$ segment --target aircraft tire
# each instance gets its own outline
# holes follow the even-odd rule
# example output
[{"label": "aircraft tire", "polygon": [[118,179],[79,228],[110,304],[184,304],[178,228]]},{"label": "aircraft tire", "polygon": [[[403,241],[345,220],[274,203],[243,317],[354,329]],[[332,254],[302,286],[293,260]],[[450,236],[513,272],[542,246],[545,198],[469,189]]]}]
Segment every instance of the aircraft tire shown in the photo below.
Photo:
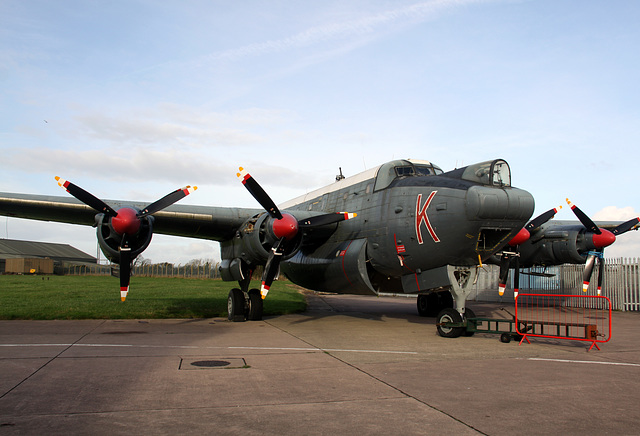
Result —
[{"label": "aircraft tire", "polygon": [[230,290],[228,297],[228,320],[235,322],[240,322],[245,321],[245,299],[244,292],[238,288],[234,288]]},{"label": "aircraft tire", "polygon": [[464,327],[448,327],[440,325],[439,324],[450,322],[453,323],[457,323],[462,322],[462,316],[458,312],[458,311],[452,308],[445,308],[438,314],[437,319],[437,330],[439,335],[443,337],[450,338],[456,338],[460,336],[464,333],[465,329]]},{"label": "aircraft tire", "polygon": [[430,315],[428,315],[429,305],[429,301],[428,294],[419,294],[417,297],[417,308],[419,316],[426,317]]},{"label": "aircraft tire", "polygon": [[[474,311],[469,308],[465,308],[465,313],[464,315],[466,319],[472,318],[476,318],[476,315]],[[464,336],[469,337],[473,336],[475,333],[475,331],[470,331],[467,329],[465,329],[464,334]]]},{"label": "aircraft tire", "polygon": [[432,292],[427,294],[419,294],[417,300],[417,309],[420,316],[427,317],[435,317],[443,307],[441,305],[440,299],[437,293]]},{"label": "aircraft tire", "polygon": [[247,320],[256,321],[262,320],[263,314],[263,300],[260,293],[260,290],[256,289],[252,289],[248,291],[249,299],[249,308],[247,316]]}]

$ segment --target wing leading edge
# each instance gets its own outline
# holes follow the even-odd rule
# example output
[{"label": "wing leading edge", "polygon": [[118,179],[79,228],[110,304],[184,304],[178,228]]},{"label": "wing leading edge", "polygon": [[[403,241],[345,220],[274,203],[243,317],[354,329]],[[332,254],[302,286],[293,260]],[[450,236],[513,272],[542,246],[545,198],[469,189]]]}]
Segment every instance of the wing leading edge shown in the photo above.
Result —
[{"label": "wing leading edge", "polygon": [[[237,230],[246,220],[263,211],[259,209],[174,205],[164,210],[153,214],[155,219],[154,233],[220,241],[232,238]],[[94,226],[97,211],[73,198],[57,196],[49,196],[7,193],[0,193],[0,215],[19,218]],[[145,207],[145,203],[105,200],[108,204],[115,208],[130,207],[141,209]]]}]

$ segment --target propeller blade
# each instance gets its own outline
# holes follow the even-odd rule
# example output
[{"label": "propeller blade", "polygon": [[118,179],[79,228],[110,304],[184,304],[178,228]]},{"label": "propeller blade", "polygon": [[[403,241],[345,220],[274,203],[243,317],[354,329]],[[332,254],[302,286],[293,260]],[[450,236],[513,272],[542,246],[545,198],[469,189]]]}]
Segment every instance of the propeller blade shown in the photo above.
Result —
[{"label": "propeller blade", "polygon": [[640,217],[637,217],[623,223],[618,226],[614,229],[613,228],[612,232],[615,236],[622,234],[630,230],[636,225],[640,222]]},{"label": "propeller blade", "polygon": [[506,286],[506,282],[507,282],[510,264],[510,259],[509,254],[503,252],[501,257],[499,277],[499,286],[498,291],[500,296],[503,296]]},{"label": "propeller blade", "polygon": [[264,268],[263,277],[262,275],[261,293],[262,299],[265,299],[268,293],[278,271],[280,262],[284,251],[284,244],[285,238],[281,238],[276,242],[272,248]]},{"label": "propeller blade", "polygon": [[587,292],[589,286],[592,273],[595,262],[596,254],[590,253],[585,264],[585,268],[583,272],[583,292]]},{"label": "propeller blade", "polygon": [[282,215],[274,202],[258,183],[243,167],[239,167],[239,171],[237,175],[247,189],[251,194],[269,214],[273,219],[282,219]]},{"label": "propeller blade", "polygon": [[587,229],[596,234],[600,234],[602,233],[598,226],[582,211],[567,198],[566,200],[573,212],[579,220]]},{"label": "propeller blade", "polygon": [[358,215],[355,213],[351,213],[342,212],[338,213],[333,213],[312,217],[308,219],[299,221],[298,225],[302,227],[317,227],[325,225],[337,223],[346,220],[351,219],[356,217]]},{"label": "propeller blade", "polygon": [[178,201],[197,190],[197,186],[190,187],[192,186],[187,185],[187,186],[172,192],[168,194],[162,198],[153,203],[149,205],[138,214],[138,216],[143,217],[154,213],[164,209]]},{"label": "propeller blade", "polygon": [[113,217],[117,216],[117,212],[101,200],[78,186],[57,176],[55,178],[60,186],[67,190],[72,195],[79,200],[99,212],[104,213]]},{"label": "propeller blade", "polygon": [[124,233],[121,245],[119,248],[120,254],[120,285],[121,301],[125,302],[129,289],[130,278],[131,272],[131,249],[129,243],[128,236]]},{"label": "propeller blade", "polygon": [[600,296],[601,294],[602,285],[605,272],[605,265],[604,258],[599,258],[599,270],[598,274],[597,291],[597,295]]},{"label": "propeller blade", "polygon": [[529,231],[530,231],[540,226],[548,221],[553,218],[558,211],[563,207],[559,205],[559,207],[551,209],[543,213],[529,222],[524,228]]},{"label": "propeller blade", "polygon": [[519,285],[520,267],[519,256],[516,256],[514,260],[514,299],[517,298],[519,291]]}]

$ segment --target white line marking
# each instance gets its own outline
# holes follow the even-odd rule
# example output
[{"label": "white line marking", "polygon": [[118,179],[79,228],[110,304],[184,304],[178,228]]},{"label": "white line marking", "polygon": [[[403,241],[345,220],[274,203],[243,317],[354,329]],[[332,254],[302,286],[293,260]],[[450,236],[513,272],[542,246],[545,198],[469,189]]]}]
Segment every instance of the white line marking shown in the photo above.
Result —
[{"label": "white line marking", "polygon": [[272,350],[295,351],[311,351],[334,352],[345,352],[368,353],[398,354],[418,354],[417,352],[399,351],[377,350],[368,350],[346,349],[336,349],[314,348],[291,348],[269,347],[252,347],[238,346],[236,347],[227,347],[230,349],[241,349],[264,350]]},{"label": "white line marking", "polygon": [[591,361],[569,360],[558,359],[536,358],[529,358],[526,360],[539,361],[557,362],[566,363],[570,363],[593,364],[608,365],[621,366],[625,366],[640,367],[640,364],[627,363],[615,362]]},{"label": "white line marking", "polygon": [[306,348],[282,347],[262,347],[240,346],[231,346],[227,347],[217,346],[188,346],[166,345],[144,345],[122,344],[59,344],[0,344],[0,347],[97,347],[95,348],[104,347],[141,348],[167,348],[190,349],[236,349],[259,350],[291,351],[316,352],[344,352],[367,353],[392,354],[402,354],[417,355],[417,352],[401,351],[375,350],[342,349]]}]

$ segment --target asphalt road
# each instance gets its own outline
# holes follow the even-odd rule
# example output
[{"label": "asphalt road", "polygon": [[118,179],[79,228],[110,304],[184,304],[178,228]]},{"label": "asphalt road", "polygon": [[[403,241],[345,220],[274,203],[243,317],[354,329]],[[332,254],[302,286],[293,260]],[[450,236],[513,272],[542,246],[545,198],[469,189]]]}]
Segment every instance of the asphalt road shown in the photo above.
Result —
[{"label": "asphalt road", "polygon": [[[531,435],[638,434],[640,430],[640,343],[634,336],[640,331],[640,313],[613,313],[612,341],[600,345],[602,351],[587,351],[589,343],[532,338],[531,344],[501,343],[496,335],[480,334],[452,339],[438,337],[433,319],[417,317],[414,299],[323,295],[311,295],[308,313],[274,317],[259,322],[231,323],[225,319],[157,320],[0,321],[0,434],[261,434],[448,434]],[[477,316],[508,316],[492,304],[471,304]]]}]

